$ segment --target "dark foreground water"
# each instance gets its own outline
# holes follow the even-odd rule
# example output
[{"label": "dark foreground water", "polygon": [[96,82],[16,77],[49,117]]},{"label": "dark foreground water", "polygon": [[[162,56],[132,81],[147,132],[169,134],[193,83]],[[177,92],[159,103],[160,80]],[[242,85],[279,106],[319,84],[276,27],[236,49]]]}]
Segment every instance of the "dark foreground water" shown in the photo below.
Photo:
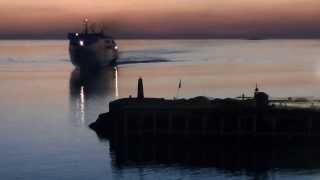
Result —
[{"label": "dark foreground water", "polygon": [[[126,40],[118,42],[122,52],[117,69],[108,68],[91,75],[80,74],[69,62],[67,41],[0,41],[0,171],[1,179],[213,179],[320,179],[320,146],[308,146],[261,147],[253,145],[249,148],[242,144],[225,145],[205,144],[136,143],[127,144],[116,151],[111,148],[108,141],[99,139],[93,131],[87,125],[96,120],[98,114],[108,110],[108,102],[117,98],[136,94],[136,81],[138,77],[143,76],[146,96],[173,98],[173,96],[190,97],[201,95],[215,97],[235,97],[243,93],[251,95],[256,83],[273,97],[302,97],[320,98],[320,40],[272,40],[260,41],[226,40]],[[178,94],[176,91],[180,78],[183,86]]]}]

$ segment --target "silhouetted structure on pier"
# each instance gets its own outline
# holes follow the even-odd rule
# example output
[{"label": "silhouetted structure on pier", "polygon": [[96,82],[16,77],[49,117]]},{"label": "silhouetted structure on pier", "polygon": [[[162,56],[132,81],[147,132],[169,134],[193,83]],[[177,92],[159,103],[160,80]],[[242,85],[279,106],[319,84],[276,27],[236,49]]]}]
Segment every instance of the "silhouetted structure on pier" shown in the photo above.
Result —
[{"label": "silhouetted structure on pier", "polygon": [[141,77],[140,77],[138,81],[138,87],[137,98],[139,99],[143,99],[144,98],[144,94],[143,81]]},{"label": "silhouetted structure on pier", "polygon": [[101,114],[96,122],[89,126],[95,130],[100,138],[107,138],[110,143],[110,151],[113,165],[118,168],[133,168],[154,165],[169,166],[188,168],[213,168],[229,174],[239,175],[244,173],[248,176],[252,176],[258,179],[263,179],[269,177],[269,171],[275,168],[280,171],[292,172],[317,170],[320,166],[320,158],[316,155],[320,147],[317,142],[320,137],[320,112],[314,109],[283,108],[271,105],[268,94],[255,89],[253,97],[244,97],[237,99],[210,99],[206,97],[197,97],[189,99],[168,100],[160,98],[143,98],[142,78],[138,80],[138,98],[127,98],[119,99],[110,103],[110,112]]},{"label": "silhouetted structure on pier", "polygon": [[97,121],[89,126],[100,135],[111,137],[117,141],[127,140],[129,137],[140,136],[154,138],[162,138],[166,137],[175,138],[187,137],[189,140],[197,137],[206,138],[211,138],[216,136],[224,138],[229,137],[249,137],[272,138],[283,139],[320,137],[320,112],[313,109],[288,109],[275,107],[269,105],[269,97],[266,93],[260,92],[257,86],[254,94],[254,98],[244,99],[233,99],[229,98],[223,99],[215,99],[211,100],[205,97],[196,97],[188,100],[184,99],[169,100],[158,98],[144,98],[143,94],[142,79],[139,79],[138,88],[138,98],[127,98],[119,99],[109,103],[110,112],[100,115]]}]

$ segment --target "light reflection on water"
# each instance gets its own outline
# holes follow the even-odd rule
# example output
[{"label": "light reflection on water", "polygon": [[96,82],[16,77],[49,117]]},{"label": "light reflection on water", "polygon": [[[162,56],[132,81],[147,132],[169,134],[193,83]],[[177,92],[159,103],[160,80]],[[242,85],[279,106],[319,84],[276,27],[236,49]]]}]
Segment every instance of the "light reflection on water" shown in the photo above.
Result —
[{"label": "light reflection on water", "polygon": [[[136,94],[137,80],[141,75],[144,79],[145,96],[172,98],[176,93],[179,80],[182,79],[182,88],[179,93],[179,97],[190,97],[201,95],[216,97],[235,97],[242,94],[251,95],[256,83],[273,97],[296,97],[305,96],[320,97],[319,63],[320,59],[320,42],[315,40],[279,40],[257,41],[231,40],[119,40],[122,53],[117,70],[107,70],[94,74],[81,74],[71,66],[68,60],[67,41],[0,41],[0,115],[1,119],[0,134],[0,172],[4,179],[65,179],[120,179],[242,179],[315,179],[319,177],[319,147],[305,147],[274,149],[247,149],[243,146],[239,147],[214,146],[198,145],[193,148],[187,147],[193,145],[147,144],[133,144],[119,152],[111,148],[108,141],[100,141],[94,132],[86,126],[97,119],[99,113],[108,111],[108,102],[117,98]],[[116,163],[118,157],[123,158],[119,167]],[[176,153],[180,153],[170,160],[170,153]],[[199,161],[205,156],[208,162]]]},{"label": "light reflection on water", "polygon": [[232,143],[216,143],[212,142],[202,143],[191,143],[177,142],[173,143],[157,142],[142,142],[130,142],[111,149],[113,165],[118,176],[129,178],[133,175],[148,179],[151,179],[158,176],[167,175],[171,177],[187,179],[199,178],[204,179],[210,178],[227,179],[290,179],[294,178],[301,179],[309,178],[318,176],[320,168],[320,160],[317,154],[320,150],[319,146],[315,147],[302,147],[290,145],[288,146],[267,146],[261,142],[257,144],[242,144],[236,141]]},{"label": "light reflection on water", "polygon": [[85,105],[84,91],[84,87],[83,86],[79,87],[81,88],[80,93],[80,112],[81,120],[82,124],[84,124],[85,118],[85,111],[84,113]]},{"label": "light reflection on water", "polygon": [[79,117],[81,120],[81,124],[86,125],[93,121],[95,116],[97,116],[99,112],[101,113],[107,111],[108,103],[117,97],[118,92],[117,83],[117,68],[111,67],[107,67],[93,73],[91,72],[83,72],[77,69],[73,70],[70,76],[70,103],[72,111],[75,117]]}]

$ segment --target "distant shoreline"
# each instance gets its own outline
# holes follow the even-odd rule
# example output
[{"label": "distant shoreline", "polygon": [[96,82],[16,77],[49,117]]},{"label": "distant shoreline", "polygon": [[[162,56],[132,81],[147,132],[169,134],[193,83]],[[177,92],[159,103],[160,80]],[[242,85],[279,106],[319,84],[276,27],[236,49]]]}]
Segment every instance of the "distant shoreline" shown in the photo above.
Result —
[{"label": "distant shoreline", "polygon": [[[261,38],[257,39],[243,38],[116,38],[114,39],[123,40],[239,40],[256,41],[275,40],[320,40],[320,37],[316,38]],[[0,40],[67,40],[67,38],[0,38]]]}]

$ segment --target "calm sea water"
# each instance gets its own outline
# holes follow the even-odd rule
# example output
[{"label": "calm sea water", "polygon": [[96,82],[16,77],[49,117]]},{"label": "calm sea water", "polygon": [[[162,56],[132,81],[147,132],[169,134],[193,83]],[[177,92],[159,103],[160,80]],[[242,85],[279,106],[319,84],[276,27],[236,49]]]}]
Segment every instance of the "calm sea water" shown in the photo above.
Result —
[{"label": "calm sea water", "polygon": [[[210,162],[203,163],[202,151],[189,151],[188,146],[178,147],[189,159],[176,160],[167,154],[162,157],[164,149],[156,146],[149,148],[156,157],[148,160],[144,159],[144,146],[132,150],[137,154],[139,160],[122,158],[126,161],[119,165],[115,159],[120,155],[111,151],[109,142],[98,138],[87,126],[96,119],[99,114],[108,110],[108,102],[114,99],[131,95],[136,96],[137,77],[143,77],[146,96],[171,98],[177,96],[186,98],[196,96],[225,97],[236,97],[243,93],[251,95],[256,83],[272,97],[320,97],[320,40],[269,40],[257,41],[235,40],[122,40],[118,42],[122,53],[117,69],[107,68],[93,75],[83,77],[69,62],[67,41],[0,41],[0,171],[1,179],[197,179],[315,179],[320,178],[320,149],[307,147],[259,150],[234,149],[229,150],[219,147],[209,152],[204,148],[205,155],[211,155]],[[178,94],[177,89],[180,78],[182,82],[182,87]],[[167,149],[176,149],[174,145],[169,145]]]}]

